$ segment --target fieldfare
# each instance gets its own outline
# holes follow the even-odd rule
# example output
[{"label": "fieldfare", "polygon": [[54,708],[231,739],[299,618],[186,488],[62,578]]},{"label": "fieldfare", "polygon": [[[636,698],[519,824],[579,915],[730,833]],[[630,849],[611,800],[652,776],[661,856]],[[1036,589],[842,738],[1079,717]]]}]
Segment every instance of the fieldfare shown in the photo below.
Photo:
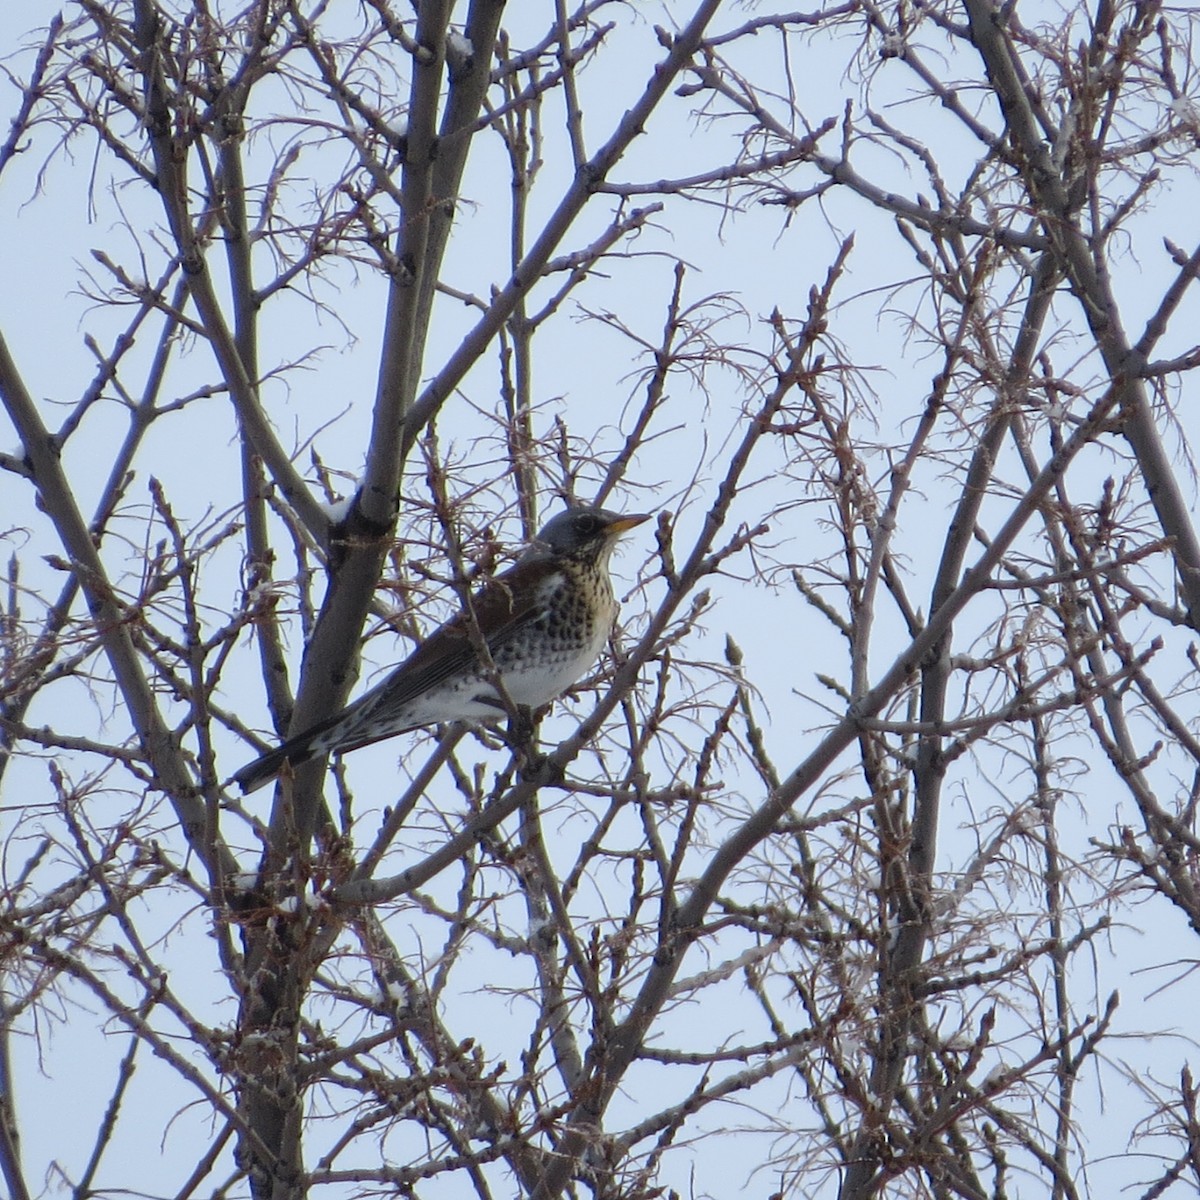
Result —
[{"label": "fieldfare", "polygon": [[[232,778],[248,794],[275,778],[288,763],[293,768],[318,755],[346,752],[422,726],[458,720],[496,720],[507,713],[509,704],[535,709],[549,703],[577,681],[595,661],[611,632],[618,612],[607,567],[610,555],[621,535],[648,519],[649,514],[624,515],[578,504],[549,520],[514,565],[492,579],[470,600],[470,617],[460,613],[430,635],[378,685],[337,713],[241,768]],[[478,638],[487,646],[490,665],[477,653]]]}]

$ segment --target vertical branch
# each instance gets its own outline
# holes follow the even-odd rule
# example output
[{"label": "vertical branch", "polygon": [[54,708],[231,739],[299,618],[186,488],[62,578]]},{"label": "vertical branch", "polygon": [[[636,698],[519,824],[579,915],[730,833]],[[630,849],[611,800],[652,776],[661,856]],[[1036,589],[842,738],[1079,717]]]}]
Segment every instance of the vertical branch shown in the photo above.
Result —
[{"label": "vertical branch", "polygon": [[[534,330],[528,319],[526,297],[522,294],[506,324],[507,340],[511,349],[504,362],[507,377],[511,362],[511,378],[506,378],[502,394],[505,401],[509,459],[515,482],[524,536],[533,536],[538,524],[536,487],[530,459],[533,442],[532,427],[532,343]],[[510,163],[511,203],[509,249],[511,270],[515,270],[525,254],[529,194],[534,182],[533,162],[537,162],[530,140],[537,138],[540,98],[536,96],[526,105],[514,103],[521,78],[515,75],[507,79],[508,112],[504,116],[504,139]]]},{"label": "vertical branch", "polygon": [[[222,227],[234,321],[233,341],[247,377],[256,384],[260,377],[258,313],[259,307],[255,291],[243,156],[245,132],[245,106],[269,43],[266,26],[270,5],[259,0],[257,14],[247,17],[253,32],[234,82],[221,78],[219,61],[214,53],[210,67],[217,96],[214,117],[217,134],[218,169],[216,202]],[[263,463],[252,438],[244,428],[240,443],[243,502],[246,526],[248,580],[250,593],[270,580],[273,557],[270,547]],[[273,606],[265,605],[254,626],[267,702],[277,732],[287,731],[292,705],[281,631]]]},{"label": "vertical branch", "polygon": [[[1056,1041],[1062,1047],[1055,1059],[1057,1094],[1053,1108],[1055,1121],[1054,1148],[1053,1200],[1065,1200],[1064,1182],[1070,1179],[1070,1159],[1075,1075],[1069,1041],[1072,1026],[1069,1000],[1067,939],[1064,928],[1063,863],[1058,841],[1056,810],[1058,794],[1051,778],[1051,752],[1043,715],[1035,714],[1030,720],[1036,788],[1035,802],[1039,811],[1044,845],[1044,886],[1051,945],[1050,957],[1053,985],[1053,1005]],[[1025,686],[1023,664],[1018,660],[1018,683]]]},{"label": "vertical branch", "polygon": [[558,59],[562,75],[563,85],[562,91],[565,108],[565,123],[571,148],[574,167],[579,171],[587,160],[586,148],[583,133],[583,113],[580,105],[575,75],[575,62],[570,40],[570,28],[565,0],[555,0],[555,11],[557,26]]},{"label": "vertical branch", "polygon": [[355,506],[370,529],[390,530],[397,514],[397,491],[404,450],[399,435],[412,402],[420,369],[427,316],[418,311],[421,297],[432,297],[432,287],[422,288],[424,275],[437,270],[428,258],[430,217],[438,199],[432,190],[437,139],[437,111],[445,54],[445,42],[450,9],[450,0],[434,0],[419,7],[408,112],[407,145],[402,171],[400,224],[394,252],[396,267],[390,278],[380,368],[365,475]]},{"label": "vertical branch", "polygon": [[503,0],[471,0],[465,27],[466,55],[448,56],[449,86],[437,140],[437,155],[433,165],[429,207],[426,218],[428,230],[425,251],[425,266],[420,276],[414,318],[418,323],[415,339],[416,346],[424,346],[434,303],[434,295],[457,209],[462,178],[476,135],[474,131],[490,82],[500,21],[504,10]]},{"label": "vertical branch", "polygon": [[12,1030],[9,1001],[4,988],[0,982],[0,1171],[8,1188],[10,1200],[31,1200],[31,1193],[27,1185],[20,1157],[19,1121],[10,1056],[10,1037]]}]

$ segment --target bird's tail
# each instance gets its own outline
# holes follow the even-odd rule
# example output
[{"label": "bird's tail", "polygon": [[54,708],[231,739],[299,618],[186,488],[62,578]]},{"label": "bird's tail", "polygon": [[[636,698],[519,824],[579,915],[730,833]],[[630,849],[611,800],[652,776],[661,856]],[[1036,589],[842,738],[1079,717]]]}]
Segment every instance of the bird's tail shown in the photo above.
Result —
[{"label": "bird's tail", "polygon": [[331,740],[326,736],[335,725],[339,724],[345,714],[341,713],[287,740],[279,746],[242,767],[232,777],[232,781],[239,785],[243,794],[254,792],[278,776],[286,764],[294,768],[329,750],[336,739]]}]

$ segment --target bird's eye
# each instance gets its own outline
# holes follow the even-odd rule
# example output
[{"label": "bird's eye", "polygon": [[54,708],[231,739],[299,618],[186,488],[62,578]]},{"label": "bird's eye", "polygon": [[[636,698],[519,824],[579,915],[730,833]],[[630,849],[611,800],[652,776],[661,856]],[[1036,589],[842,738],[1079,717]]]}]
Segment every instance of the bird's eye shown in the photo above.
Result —
[{"label": "bird's eye", "polygon": [[590,536],[596,533],[600,528],[600,521],[592,514],[585,513],[578,516],[576,523],[576,529],[579,534],[585,536]]}]

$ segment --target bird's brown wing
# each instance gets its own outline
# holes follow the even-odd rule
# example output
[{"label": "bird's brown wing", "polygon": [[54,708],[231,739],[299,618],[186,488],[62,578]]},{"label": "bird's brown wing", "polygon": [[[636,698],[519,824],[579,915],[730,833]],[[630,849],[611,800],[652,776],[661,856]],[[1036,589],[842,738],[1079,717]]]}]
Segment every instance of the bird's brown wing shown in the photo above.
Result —
[{"label": "bird's brown wing", "polygon": [[[464,613],[450,619],[421,642],[408,658],[343,712],[344,725],[352,727],[360,722],[373,728],[388,726],[390,714],[399,714],[409,703],[446,681],[473,668],[479,661]],[[480,634],[493,655],[517,633],[544,612],[548,598],[547,591],[527,575],[531,567],[540,583],[542,563],[519,562],[494,578],[471,599],[471,609]],[[347,751],[380,739],[378,735],[344,742],[340,749]],[[504,710],[497,704],[498,715]]]}]

